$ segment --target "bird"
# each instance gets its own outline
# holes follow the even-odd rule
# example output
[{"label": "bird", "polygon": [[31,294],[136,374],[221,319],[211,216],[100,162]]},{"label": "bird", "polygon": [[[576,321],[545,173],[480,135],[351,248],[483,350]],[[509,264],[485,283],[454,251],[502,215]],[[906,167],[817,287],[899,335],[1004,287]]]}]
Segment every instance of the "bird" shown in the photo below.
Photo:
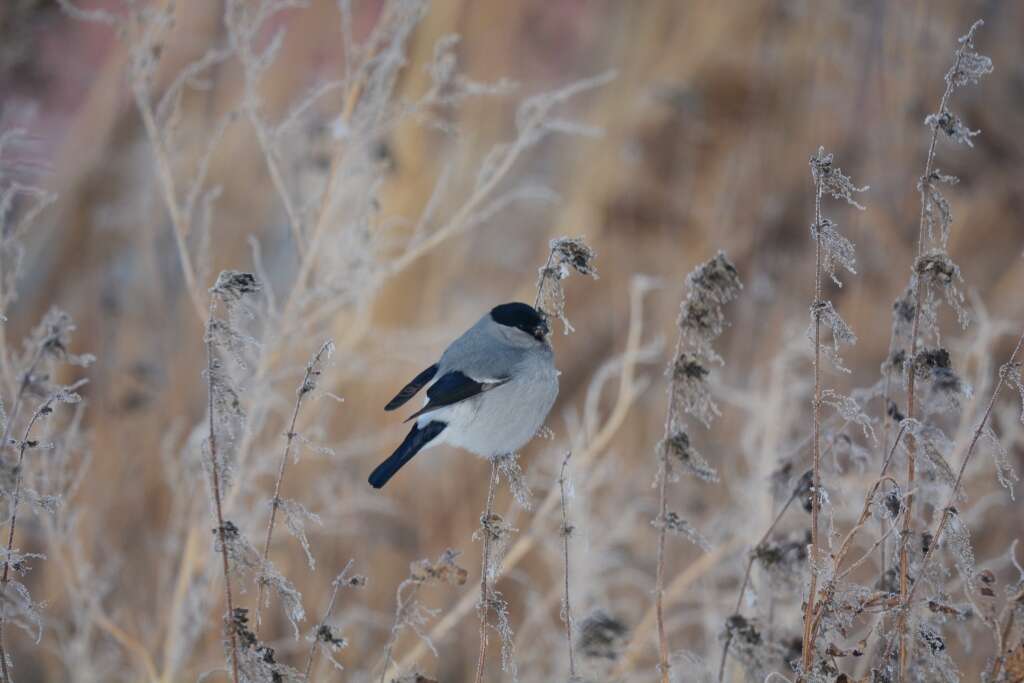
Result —
[{"label": "bird", "polygon": [[426,387],[424,405],[405,421],[414,421],[410,431],[399,447],[370,474],[369,484],[379,490],[421,450],[446,443],[489,459],[516,452],[540,430],[558,395],[558,373],[549,339],[550,330],[545,313],[525,303],[512,302],[496,306],[446,348],[438,361],[418,374],[385,406],[385,411],[392,411],[404,405]]}]

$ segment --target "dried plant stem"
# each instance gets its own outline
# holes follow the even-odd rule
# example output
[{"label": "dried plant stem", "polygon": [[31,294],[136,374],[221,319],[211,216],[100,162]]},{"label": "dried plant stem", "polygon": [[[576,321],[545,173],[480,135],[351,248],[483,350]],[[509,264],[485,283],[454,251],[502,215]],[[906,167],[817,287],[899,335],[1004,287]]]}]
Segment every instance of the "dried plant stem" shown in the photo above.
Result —
[{"label": "dried plant stem", "polygon": [[[820,508],[820,490],[821,486],[820,469],[821,454],[820,449],[821,367],[821,327],[820,304],[822,300],[822,252],[821,239],[816,239],[815,244],[814,324],[814,393],[812,406],[813,422],[812,453],[811,530],[811,547],[808,559],[810,577],[805,610],[803,627],[802,672],[805,677],[812,666],[814,650],[812,627],[815,601],[817,596],[817,560],[819,548],[818,531],[818,519]],[[815,183],[815,230],[821,225],[822,177],[817,173]]]},{"label": "dried plant stem", "polygon": [[[879,476],[866,494],[863,507],[856,523],[847,534],[834,557],[835,572],[832,579],[821,589],[821,599],[817,600],[816,608],[811,627],[810,637],[815,637],[826,606],[834,591],[836,583],[846,574],[840,575],[838,570],[852,546],[852,541],[868,521],[876,492],[883,482],[888,481],[898,486],[895,479],[887,473],[896,449],[906,430],[905,424],[898,430],[895,440],[884,461]],[[883,535],[881,543],[887,536]]]},{"label": "dried plant stem", "polygon": [[306,664],[304,670],[304,680],[309,682],[318,643],[318,633],[326,624],[334,608],[341,585],[340,578],[346,576],[347,572],[354,565],[354,560],[349,560],[338,579],[332,582],[332,591],[323,618],[314,633],[314,639],[307,656]]},{"label": "dried plant stem", "polygon": [[1007,648],[1006,644],[1012,632],[1014,624],[1016,611],[1015,606],[1022,600],[1024,600],[1024,587],[1007,601],[1003,610],[1009,612],[1003,629],[999,635],[998,649],[997,654],[992,664],[992,671],[987,680],[995,681],[999,681],[999,675],[1004,664],[1007,654]]},{"label": "dried plant stem", "polygon": [[[797,491],[794,491],[780,510],[770,525],[756,544],[755,548],[766,542],[791,505],[797,497]],[[744,575],[738,595],[734,612],[739,615],[748,585],[754,561],[754,555],[750,552]],[[732,638],[731,632],[724,641],[718,674],[718,681],[723,682],[727,654]]]},{"label": "dried plant stem", "polygon": [[[314,385],[312,381],[315,373],[319,372],[318,367],[324,354],[329,352],[332,342],[326,341],[307,365],[303,379],[296,393],[296,400],[286,436],[285,448],[282,453],[274,486],[274,492],[271,504],[271,511],[268,523],[263,552],[264,563],[268,560],[277,513],[281,503],[280,492],[286,467],[296,435],[295,427],[301,406],[305,397],[312,392]],[[262,606],[265,587],[264,583],[260,582],[258,590],[255,612],[256,634],[258,635],[261,624],[260,611]]]},{"label": "dried plant stem", "polygon": [[[25,430],[24,435],[19,445],[19,455],[14,469],[15,475],[14,489],[12,494],[9,526],[2,575],[0,579],[0,593],[4,598],[3,603],[0,607],[0,673],[3,683],[10,683],[10,677],[8,669],[6,649],[4,642],[4,628],[6,621],[6,592],[10,577],[10,570],[18,507],[20,500],[24,456],[29,444],[29,439],[32,430],[40,416],[49,411],[56,396],[51,396],[39,406],[32,416]],[[40,344],[40,350],[44,347]]]},{"label": "dried plant stem", "polygon": [[[907,492],[900,545],[900,602],[907,605],[910,588],[908,542],[913,530],[913,506],[914,502],[913,487],[915,475],[916,453],[915,443],[912,436],[908,436],[907,449],[908,454],[907,473]],[[915,284],[915,304],[910,351],[907,364],[908,379],[907,398],[907,419],[914,418],[916,407],[916,394],[914,361],[916,357],[920,327],[921,310],[924,302],[924,287],[918,277]],[[917,247],[917,258],[923,257],[925,244],[927,219],[927,195],[931,179],[939,130],[938,126],[932,126],[924,171],[920,181],[920,201],[919,231]],[[905,619],[900,619],[898,675],[900,681],[905,679],[908,654],[905,629]],[[938,108],[939,113],[946,111],[949,99],[955,87],[955,80],[947,77],[947,83]],[[951,72],[956,73],[969,41],[964,41],[957,50]]]},{"label": "dried plant stem", "polygon": [[481,588],[479,610],[480,618],[479,641],[479,652],[475,679],[476,683],[483,683],[486,659],[488,637],[487,630],[487,620],[492,600],[491,596],[492,588],[489,578],[491,561],[491,548],[492,536],[490,528],[492,524],[494,499],[497,487],[499,472],[497,459],[491,459],[491,471],[485,509],[481,520],[483,549],[482,554],[481,579]]},{"label": "dried plant stem", "polygon": [[[933,540],[922,558],[919,575],[924,575],[946,528],[952,516],[956,513],[953,506],[959,495],[964,475],[979,440],[990,417],[996,401],[1006,381],[1001,372],[1000,376],[980,421],[974,432],[962,459],[954,485],[936,528],[932,535]],[[904,597],[901,593],[900,608],[898,619],[899,635],[905,636],[908,615],[915,592],[922,581],[915,581]],[[1024,345],[1024,333],[1023,331],[1007,363],[1015,363]],[[905,638],[900,637],[900,661],[901,669],[907,663],[903,660],[906,655]]]},{"label": "dried plant stem", "polygon": [[576,674],[575,669],[575,657],[573,639],[573,620],[570,597],[570,572],[569,541],[573,528],[569,523],[568,519],[566,495],[566,468],[573,452],[569,451],[566,455],[562,463],[558,482],[560,491],[562,524],[561,533],[563,540],[564,580],[564,614],[568,651],[570,679],[574,679]]},{"label": "dried plant stem", "polygon": [[211,465],[211,477],[217,522],[217,530],[220,544],[223,565],[225,597],[227,609],[226,626],[230,643],[232,667],[232,679],[234,683],[239,683],[237,636],[232,624],[234,609],[226,533],[221,500],[219,465],[218,461],[214,409],[214,342],[211,329],[216,305],[216,297],[211,295],[207,323],[206,343],[207,349],[208,411],[209,445]]}]

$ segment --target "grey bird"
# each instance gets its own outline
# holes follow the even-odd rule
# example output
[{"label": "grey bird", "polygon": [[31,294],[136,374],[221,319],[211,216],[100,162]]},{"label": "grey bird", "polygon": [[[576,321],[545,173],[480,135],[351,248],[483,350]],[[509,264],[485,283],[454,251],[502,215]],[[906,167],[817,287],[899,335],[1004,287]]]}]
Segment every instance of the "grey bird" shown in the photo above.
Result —
[{"label": "grey bird", "polygon": [[549,328],[545,314],[526,304],[514,302],[496,306],[446,349],[438,362],[423,371],[405,386],[384,408],[389,411],[399,408],[426,386],[426,397],[423,407],[405,421],[416,420],[402,444],[368,478],[373,488],[381,488],[422,449],[445,443],[459,447],[488,459],[515,452],[530,440],[543,424],[558,394],[558,376],[551,347],[548,342]]}]

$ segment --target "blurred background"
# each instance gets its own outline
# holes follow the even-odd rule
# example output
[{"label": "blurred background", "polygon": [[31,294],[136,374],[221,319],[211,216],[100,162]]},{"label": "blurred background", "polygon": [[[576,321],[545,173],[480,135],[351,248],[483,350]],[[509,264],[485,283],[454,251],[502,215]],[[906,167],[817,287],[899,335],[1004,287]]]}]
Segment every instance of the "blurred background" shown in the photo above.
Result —
[{"label": "blurred background", "polygon": [[[317,661],[318,680],[377,680],[394,615],[396,589],[413,561],[456,548],[470,577],[467,586],[425,586],[419,599],[439,613],[422,625],[437,653],[423,652],[411,628],[401,629],[393,658],[439,682],[468,680],[475,664],[477,618],[471,602],[479,570],[479,544],[472,540],[486,493],[488,465],[466,454],[440,448],[417,459],[383,491],[371,491],[365,476],[404,436],[399,417],[380,408],[452,338],[498,302],[532,299],[550,238],[581,235],[596,251],[599,277],[566,280],[567,312],[576,332],[553,338],[562,390],[548,422],[554,440],[536,440],[521,454],[535,509],[523,512],[502,489],[497,507],[530,543],[498,585],[510,603],[521,680],[565,679],[558,510],[543,507],[567,448],[588,456],[574,465],[572,572],[577,624],[601,611],[623,629],[607,653],[580,655],[592,680],[653,680],[658,647],[647,616],[654,576],[655,446],[662,436],[666,400],[663,370],[671,354],[685,275],[720,249],[728,253],[746,286],[717,349],[726,362],[714,377],[723,414],[710,432],[695,426],[693,440],[722,476],[714,485],[687,478],[672,488],[673,505],[712,541],[710,555],[682,541],[670,544],[669,581],[690,570],[668,613],[673,650],[690,650],[717,668],[724,618],[732,612],[746,552],[759,540],[779,502],[768,481],[781,462],[807,467],[802,440],[810,430],[806,328],[814,274],[809,156],[823,144],[858,184],[870,185],[864,210],[828,209],[858,250],[858,273],[827,292],[860,339],[844,356],[853,373],[826,379],[843,390],[876,384],[889,342],[892,302],[906,287],[915,246],[928,113],[935,109],[957,39],[979,17],[978,51],[993,57],[995,73],[955,97],[953,108],[979,135],[971,149],[940,140],[938,167],[961,178],[947,193],[956,219],[948,251],[963,269],[970,308],[982,323],[962,332],[946,310],[941,319],[956,366],[984,393],[1024,319],[1024,199],[1019,172],[1024,154],[1024,5],[1002,2],[731,0],[708,3],[573,0],[488,3],[436,0],[392,42],[405,56],[386,83],[368,66],[375,32],[407,10],[375,1],[293,3],[267,16],[248,37],[259,52],[280,42],[265,70],[245,68],[221,0],[137,3],[139,14],[113,0],[80,5],[113,13],[72,18],[52,0],[5,0],[0,9],[0,129],[27,132],[4,152],[4,180],[45,188],[59,196],[24,237],[24,265],[4,328],[13,347],[52,305],[67,310],[78,324],[72,351],[96,354],[84,394],[83,435],[90,459],[65,507],[75,515],[65,553],[48,549],[44,521],[18,520],[22,547],[47,554],[26,582],[44,604],[42,641],[12,629],[5,635],[18,680],[189,680],[222,666],[220,597],[201,447],[206,404],[203,301],[220,268],[254,271],[268,285],[252,321],[242,323],[260,343],[254,364],[236,374],[249,422],[243,431],[230,516],[257,546],[261,541],[287,423],[306,362],[329,337],[339,349],[325,370],[318,395],[300,413],[301,459],[286,474],[281,493],[319,515],[323,524],[306,523],[316,570],[284,528],[277,531],[270,558],[305,597],[304,634],[324,616],[331,580],[350,559],[369,584],[340,594],[332,618],[350,644],[336,655],[344,673]],[[1004,555],[1024,513],[981,461],[972,472],[973,529],[979,563]],[[523,127],[523,99],[613,71],[615,77],[556,102],[545,137],[515,155],[484,202],[474,199]],[[307,647],[275,608],[261,634],[284,661],[302,669]],[[966,680],[975,680],[993,649],[981,630],[972,641],[950,643]],[[997,410],[1013,464],[1024,465],[1013,403]],[[844,472],[851,505],[857,507],[869,475]],[[798,534],[808,519],[798,510],[780,527]],[[488,680],[512,679],[500,671],[495,636]],[[296,112],[312,91],[337,79],[341,83]],[[460,75],[437,79],[447,54]],[[242,2],[236,16],[255,16],[258,3]],[[639,337],[624,367],[631,323]],[[257,592],[251,583],[239,600],[250,608]],[[799,610],[799,589],[778,601]],[[439,53],[438,43],[452,33],[460,40]]]}]

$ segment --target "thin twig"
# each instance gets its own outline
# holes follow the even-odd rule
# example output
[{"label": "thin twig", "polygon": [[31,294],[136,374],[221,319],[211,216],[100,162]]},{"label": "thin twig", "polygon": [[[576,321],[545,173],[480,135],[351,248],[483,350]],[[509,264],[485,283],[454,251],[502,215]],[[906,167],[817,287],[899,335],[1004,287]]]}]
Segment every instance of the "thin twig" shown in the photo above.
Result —
[{"label": "thin twig", "polygon": [[479,610],[480,620],[479,641],[479,652],[475,679],[476,683],[483,683],[488,640],[487,633],[487,619],[491,603],[491,595],[492,587],[488,579],[490,574],[493,513],[494,498],[498,482],[498,459],[491,459],[491,471],[485,509],[481,520],[483,549],[482,554],[481,579],[481,588]]},{"label": "thin twig", "polygon": [[[296,392],[296,400],[286,436],[285,448],[282,453],[274,486],[274,493],[271,503],[271,511],[269,519],[263,552],[263,559],[264,563],[268,560],[277,513],[281,503],[280,492],[286,467],[296,435],[295,427],[301,406],[305,397],[315,389],[316,383],[315,377],[320,374],[319,367],[322,357],[325,353],[329,356],[333,347],[333,342],[329,340],[324,342],[320,349],[307,364],[306,369],[302,382]],[[255,611],[256,619],[256,634],[258,635],[261,624],[260,611],[262,606],[265,584],[261,581],[259,585]]]},{"label": "thin twig", "polygon": [[564,575],[564,601],[563,608],[568,650],[570,679],[575,679],[575,657],[573,639],[573,620],[570,597],[570,573],[569,540],[573,530],[568,520],[566,494],[566,468],[573,452],[569,451],[563,460],[558,481],[560,490],[562,523],[561,532],[563,540]]},{"label": "thin twig", "polygon": [[905,422],[898,431],[895,440],[884,461],[879,476],[866,494],[861,512],[857,522],[847,534],[833,560],[835,571],[832,579],[820,590],[821,598],[816,601],[815,615],[811,626],[810,637],[815,637],[826,606],[836,587],[838,570],[852,546],[853,539],[864,526],[870,515],[871,506],[874,501],[874,497],[882,482],[889,481],[898,486],[894,478],[887,473],[893,457],[907,427]]},{"label": "thin twig", "polygon": [[227,615],[226,624],[231,647],[232,674],[234,683],[239,683],[237,635],[233,626],[234,611],[225,523],[222,510],[215,424],[214,405],[214,338],[211,327],[214,317],[217,297],[211,294],[206,334],[207,356],[209,450],[210,454],[212,475],[211,482],[213,491],[217,521],[217,529],[222,555]]}]

